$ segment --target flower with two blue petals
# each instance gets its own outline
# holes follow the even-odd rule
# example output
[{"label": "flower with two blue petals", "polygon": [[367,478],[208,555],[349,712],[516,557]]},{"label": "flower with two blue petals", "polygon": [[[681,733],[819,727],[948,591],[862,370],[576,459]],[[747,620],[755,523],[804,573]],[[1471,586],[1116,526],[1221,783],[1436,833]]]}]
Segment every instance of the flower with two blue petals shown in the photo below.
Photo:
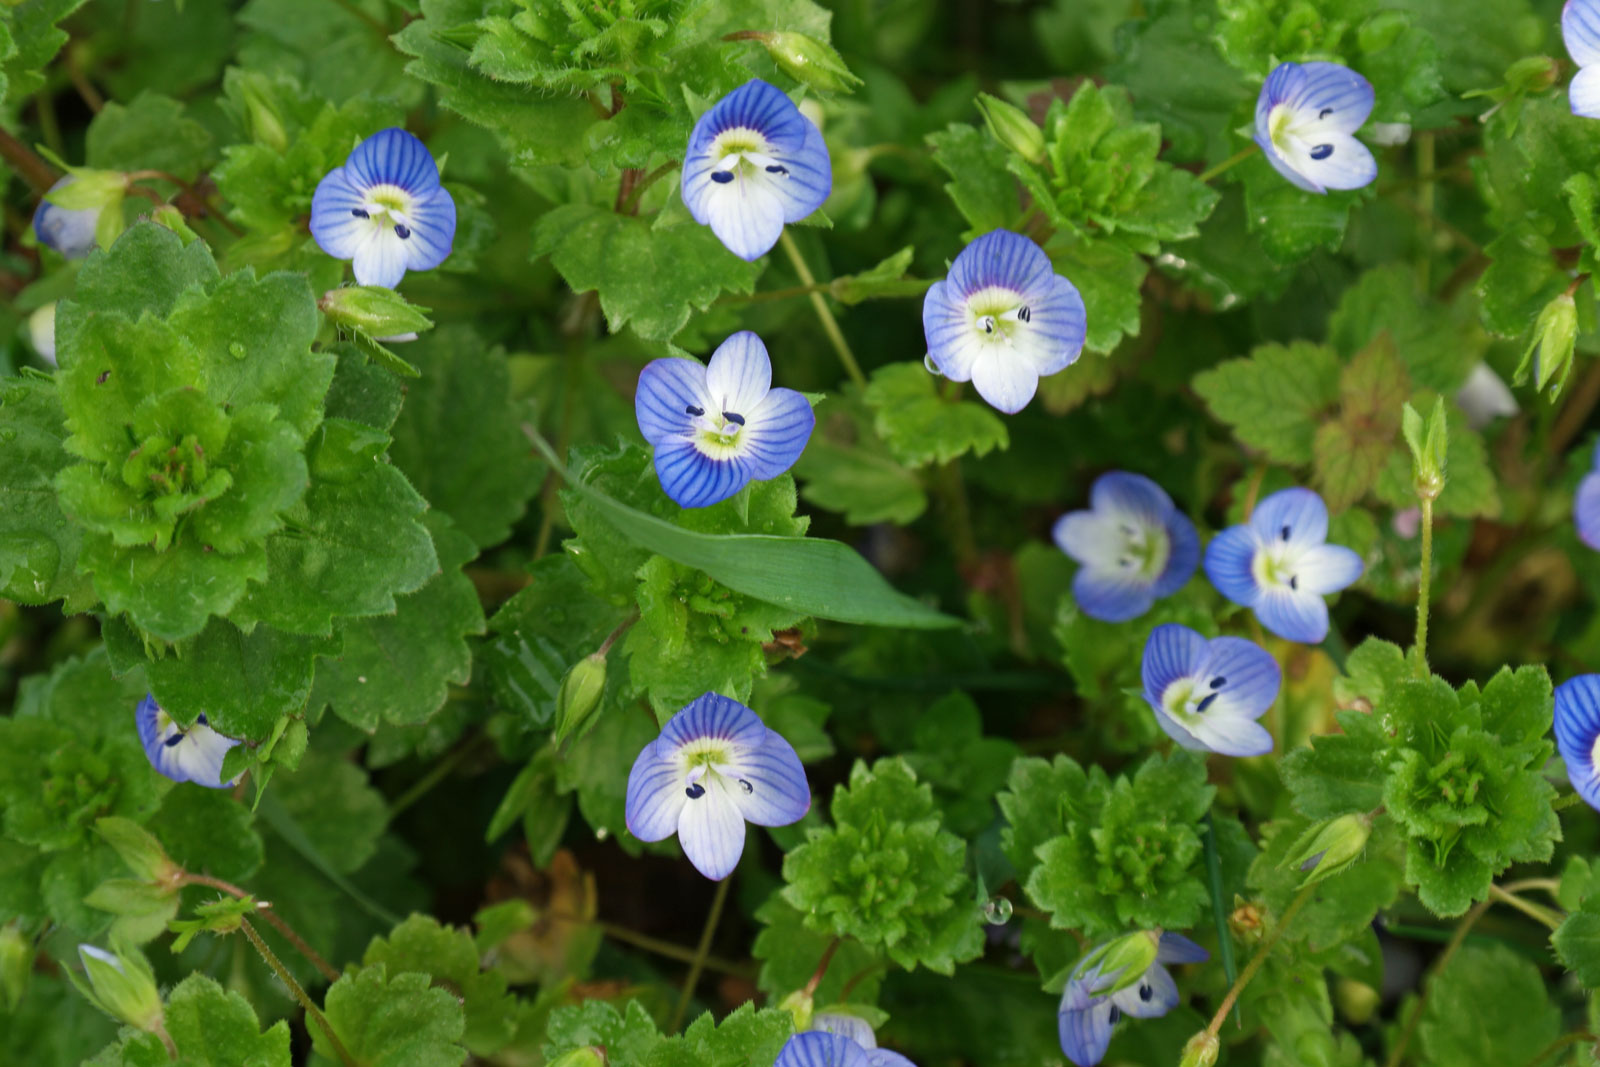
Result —
[{"label": "flower with two blue petals", "polygon": [[136,707],[136,723],[147,758],[156,771],[175,782],[190,782],[210,788],[224,788],[234,783],[221,781],[222,765],[227,752],[241,742],[218,733],[210,727],[203,712],[191,727],[182,728],[162,709],[151,695],[147,695]]},{"label": "flower with two blue petals", "polygon": [[624,816],[629,831],[641,841],[656,842],[676,834],[688,859],[702,875],[719,881],[733,872],[743,852],[746,822],[769,827],[789,825],[804,817],[811,804],[809,785],[795,749],[781,736],[768,728],[750,708],[719,694],[707,693],[684,707],[667,722],[658,738],[642,749],[628,777]]},{"label": "flower with two blue petals", "polygon": [[[1060,1044],[1065,1055],[1079,1067],[1093,1067],[1101,1062],[1109,1046],[1114,1028],[1124,1016],[1153,1019],[1164,1015],[1179,1003],[1180,996],[1175,983],[1163,964],[1199,963],[1209,958],[1205,949],[1179,934],[1149,931],[1136,934],[1091,951],[1074,969],[1061,999],[1058,1021]],[[1136,974],[1127,973],[1130,965],[1118,966],[1112,959],[1115,950],[1124,944],[1141,938],[1155,938],[1154,960]],[[1148,947],[1143,960],[1151,960]]]},{"label": "flower with two blue petals", "polygon": [[709,226],[728,251],[751,262],[766,254],[778,242],[785,224],[801,221],[819,209],[831,193],[831,161],[821,132],[781,90],[759,79],[753,79],[723,97],[699,118],[692,130],[682,169],[681,198],[696,222]]},{"label": "flower with two blue petals", "polygon": [[[40,243],[55,250],[67,259],[86,258],[96,247],[96,232],[101,211],[97,208],[71,209],[52,203],[47,199],[41,199],[34,214],[32,222],[36,237]],[[48,192],[55,192],[73,183],[77,179],[72,175],[66,175],[55,182]]]},{"label": "flower with two blue petals", "polygon": [[1016,414],[1032,400],[1040,378],[1063,370],[1079,358],[1087,334],[1085,305],[1076,287],[1066,278],[1056,274],[1048,257],[1032,240],[1010,231],[996,230],[974,240],[953,261],[947,278],[930,286],[923,305],[923,322],[929,359],[942,375],[957,382],[971,381],[984,400],[1000,411]]},{"label": "flower with two blue petals", "polygon": [[1361,188],[1376,178],[1377,165],[1369,149],[1353,136],[1374,109],[1375,93],[1364,77],[1342,65],[1326,62],[1300,64],[1284,62],[1271,72],[1262,88],[1256,107],[1255,139],[1274,168],[1297,187],[1313,193]]},{"label": "flower with two blue petals", "polygon": [[1146,644],[1142,661],[1143,692],[1163,731],[1185,748],[1234,756],[1256,756],[1272,751],[1273,737],[1258,721],[1278,697],[1282,672],[1273,656],[1251,641],[1235,637],[1209,639],[1189,627],[1177,624],[1155,626]]},{"label": "flower with two blue petals", "polygon": [[1228,599],[1252,610],[1265,628],[1283,639],[1309,644],[1320,643],[1328,633],[1329,617],[1324,596],[1344,589],[1360,578],[1364,567],[1359,555],[1347,547],[1326,543],[1329,519],[1325,502],[1315,492],[1300,487],[1275,492],[1259,502],[1248,523],[1222,531],[1207,547],[1203,566],[1212,584]]},{"label": "flower with two blue petals", "polygon": [[1600,118],[1600,0],[1567,0],[1561,15],[1562,36],[1569,55],[1580,68],[1571,81],[1568,91],[1570,108],[1573,114],[1583,117]]},{"label": "flower with two blue petals", "polygon": [[1600,758],[1596,750],[1600,745],[1600,675],[1590,674],[1573,677],[1556,688],[1554,706],[1554,734],[1570,781],[1580,797],[1592,807],[1600,810]]},{"label": "flower with two blue petals", "polygon": [[343,166],[333,169],[319,182],[313,198],[309,230],[322,250],[335,258],[352,261],[357,284],[394,288],[407,272],[436,268],[451,252],[456,226],[456,208],[450,193],[442,187],[436,163],[423,142],[403,129],[389,127],[358,143]]},{"label": "flower with two blue petals", "polygon": [[1590,470],[1580,482],[1574,500],[1573,516],[1578,536],[1589,547],[1600,551],[1600,441],[1597,445]]},{"label": "flower with two blue petals", "polygon": [[1156,600],[1178,591],[1196,571],[1200,556],[1200,541],[1193,523],[1180,513],[1164,490],[1146,476],[1118,471],[1099,476],[1091,488],[1090,509],[1066,513],[1054,524],[1053,538],[1061,550],[1080,564],[1072,589],[1080,609],[1091,618],[1109,622],[1125,621],[1145,614]]},{"label": "flower with two blue petals", "polygon": [[[777,1056],[774,1067],[914,1067],[912,1061],[902,1055],[870,1045],[864,1046],[847,1034],[820,1030],[812,1030],[792,1036]],[[867,1027],[867,1035],[871,1036],[871,1028]]]},{"label": "flower with two blue petals", "polygon": [[815,416],[807,397],[791,389],[771,387],[771,363],[765,346],[755,333],[743,330],[726,339],[704,366],[694,359],[666,358],[653,361],[642,370],[635,395],[636,416],[641,433],[654,449],[654,465],[664,491],[683,508],[706,507],[732,497],[752,481],[776,478],[799,460],[815,425]]}]

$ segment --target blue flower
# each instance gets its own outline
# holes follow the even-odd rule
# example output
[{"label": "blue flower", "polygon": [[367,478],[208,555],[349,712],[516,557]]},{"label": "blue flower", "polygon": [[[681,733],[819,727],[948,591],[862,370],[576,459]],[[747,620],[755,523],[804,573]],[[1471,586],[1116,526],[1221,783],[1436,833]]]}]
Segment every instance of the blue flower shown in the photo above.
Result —
[{"label": "blue flower", "polygon": [[222,735],[208,725],[205,715],[201,714],[194,725],[186,729],[179,726],[157,703],[150,694],[136,706],[136,723],[149,762],[161,774],[175,782],[190,782],[210,788],[225,788],[233,784],[220,779],[224,757],[239,741]]},{"label": "blue flower", "polygon": [[1554,730],[1559,750],[1566,767],[1569,779],[1577,792],[1590,806],[1600,809],[1600,771],[1597,767],[1597,747],[1600,743],[1600,675],[1589,674],[1573,677],[1555,689]]},{"label": "blue flower", "polygon": [[[96,230],[101,212],[99,208],[69,209],[52,203],[46,199],[41,199],[33,216],[33,228],[39,242],[53,249],[69,260],[87,257],[96,248]],[[56,180],[48,192],[55,192],[73,183],[77,180],[72,174]]]},{"label": "blue flower", "polygon": [[641,841],[656,842],[676,834],[688,859],[706,877],[719,881],[733,872],[743,851],[746,820],[760,826],[785,826],[802,819],[812,803],[808,783],[795,749],[782,737],[767,728],[753,711],[734,700],[709,692],[683,708],[667,722],[658,739],[646,745],[637,758],[628,779],[624,816],[629,830]]},{"label": "blue flower", "polygon": [[1199,565],[1200,540],[1193,524],[1178,511],[1165,491],[1148,477],[1124,472],[1110,472],[1097,478],[1091,490],[1091,510],[1066,513],[1055,524],[1052,536],[1061,550],[1082,565],[1073,580],[1073,594],[1081,610],[1089,617],[1109,622],[1125,621],[1145,614],[1157,599],[1173,594],[1187,582]]},{"label": "blue flower", "polygon": [[[877,1048],[874,1044],[864,1046],[844,1033],[826,1031],[819,1028],[792,1036],[777,1056],[774,1067],[914,1067],[912,1061],[897,1053]],[[871,1028],[867,1027],[867,1035],[871,1038]]]},{"label": "blue flower", "polygon": [[930,286],[924,301],[923,322],[929,357],[942,375],[958,382],[972,381],[980,395],[995,408],[1010,414],[1021,410],[1032,399],[1040,378],[1060,371],[1079,359],[1086,335],[1086,310],[1079,292],[1067,278],[1055,274],[1049,258],[1032,240],[1006,230],[996,230],[973,241],[954,259],[947,278]]},{"label": "blue flower", "polygon": [[[1208,960],[1208,952],[1180,934],[1149,932],[1137,934],[1092,951],[1075,968],[1061,1000],[1058,1021],[1060,1044],[1065,1055],[1079,1067],[1093,1067],[1103,1059],[1111,1040],[1113,1029],[1124,1015],[1139,1018],[1155,1018],[1165,1015],[1180,999],[1176,985],[1162,963],[1193,963]],[[1128,968],[1111,962],[1110,953],[1126,942],[1156,936],[1154,959],[1140,973],[1124,975]]]},{"label": "blue flower", "polygon": [[1326,636],[1330,620],[1323,596],[1344,589],[1362,576],[1363,560],[1348,547],[1326,544],[1328,514],[1324,502],[1314,491],[1293,487],[1272,494],[1260,502],[1248,523],[1222,531],[1207,547],[1203,567],[1214,586],[1231,601],[1254,610],[1264,627],[1281,638],[1308,644],[1320,643]]},{"label": "blue flower", "polygon": [[831,193],[831,161],[820,130],[778,88],[754,78],[721,99],[699,118],[691,134],[682,170],[681,198],[696,221],[710,227],[724,246],[739,257],[752,262],[768,252],[779,240],[784,224],[800,221],[818,210]]},{"label": "blue flower", "polygon": [[309,230],[322,250],[337,259],[352,260],[357,283],[394,288],[408,270],[427,270],[438,266],[450,253],[456,226],[456,208],[450,193],[442,187],[436,165],[424,143],[402,128],[387,128],[365,139],[353,150],[343,166],[333,169],[319,182],[313,198]]},{"label": "blue flower", "polygon": [[1375,98],[1371,85],[1360,75],[1339,64],[1324,62],[1301,64],[1281,63],[1268,77],[1257,100],[1255,139],[1272,165],[1293,184],[1312,193],[1361,188],[1376,178],[1376,163],[1368,148],[1353,136],[1371,113]]},{"label": "blue flower", "polygon": [[1579,484],[1574,501],[1574,521],[1579,538],[1588,546],[1600,552],[1600,441],[1597,446],[1590,473],[1586,474]]},{"label": "blue flower", "polygon": [[1580,68],[1569,85],[1569,102],[1572,113],[1581,117],[1600,118],[1600,0],[1567,0],[1562,12],[1561,23],[1563,39],[1570,56]]},{"label": "blue flower", "polygon": [[653,361],[642,370],[636,391],[636,416],[641,433],[654,448],[654,464],[664,491],[683,508],[706,507],[731,497],[752,481],[775,478],[799,460],[814,427],[815,415],[807,398],[787,388],[771,388],[771,364],[765,346],[756,334],[742,330],[722,342],[705,367],[694,359],[666,358]]},{"label": "blue flower", "polygon": [[1256,756],[1272,750],[1272,735],[1257,722],[1277,697],[1281,681],[1280,667],[1272,656],[1253,642],[1232,636],[1209,640],[1186,625],[1164,624],[1154,628],[1143,651],[1142,672],[1145,699],[1154,710],[1160,727],[1184,748],[1233,756]]}]

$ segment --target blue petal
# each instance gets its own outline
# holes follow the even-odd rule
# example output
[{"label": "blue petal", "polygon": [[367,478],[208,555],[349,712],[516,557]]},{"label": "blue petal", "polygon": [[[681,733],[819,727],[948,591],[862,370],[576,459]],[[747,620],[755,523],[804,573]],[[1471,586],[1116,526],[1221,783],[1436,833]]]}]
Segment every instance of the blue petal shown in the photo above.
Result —
[{"label": "blue petal", "polygon": [[1569,105],[1572,113],[1577,116],[1591,118],[1600,118],[1600,65],[1582,67],[1574,76],[1568,86]]},{"label": "blue petal", "polygon": [[1317,188],[1313,191],[1358,189],[1370,184],[1377,176],[1377,164],[1369,149],[1361,142],[1350,136],[1330,134],[1321,139],[1315,146],[1323,155],[1320,159],[1310,153],[1310,149],[1299,149],[1280,156],[1288,166],[1298,171]]},{"label": "blue petal", "polygon": [[1141,662],[1141,674],[1146,699],[1155,707],[1160,708],[1162,694],[1174,681],[1199,675],[1208,654],[1208,642],[1200,633],[1184,625],[1169,623],[1154,627],[1146,643]]},{"label": "blue petal", "polygon": [[716,739],[753,749],[762,746],[769,731],[757,714],[741,703],[716,693],[706,693],[687,705],[673,716],[663,728],[660,741],[674,749],[697,740]]},{"label": "blue petal", "polygon": [[865,1051],[846,1036],[822,1031],[808,1031],[796,1035],[789,1039],[777,1056],[774,1067],[872,1067]]},{"label": "blue petal", "polygon": [[690,439],[664,441],[655,448],[654,463],[662,488],[681,508],[709,507],[733,496],[752,480],[747,465],[735,458],[713,459],[700,451]]},{"label": "blue petal", "polygon": [[635,392],[636,417],[640,431],[647,442],[658,447],[670,440],[681,440],[693,434],[697,417],[688,412],[691,407],[703,411],[711,410],[712,403],[705,385],[706,368],[694,359],[664,358],[650,362],[641,372]]},{"label": "blue petal", "polygon": [[338,259],[351,260],[370,235],[373,223],[365,215],[365,198],[351,183],[344,166],[332,170],[321,179],[314,193],[309,226],[311,234],[324,252]]},{"label": "blue petal", "polygon": [[800,117],[805,126],[805,137],[800,148],[791,154],[782,154],[775,156],[786,169],[787,174],[768,179],[785,209],[785,222],[798,222],[810,216],[826,202],[832,191],[831,159],[821,131],[801,113]]},{"label": "blue petal", "polygon": [[225,788],[233,783],[220,780],[222,765],[227,752],[240,742],[217,733],[207,725],[203,715],[195,725],[185,730],[170,721],[164,730],[159,725],[160,707],[149,694],[136,707],[136,723],[148,760],[158,773],[178,783],[190,782],[210,788]]},{"label": "blue petal", "polygon": [[1327,189],[1303,175],[1281,155],[1276,145],[1272,143],[1266,134],[1258,130],[1254,138],[1267,160],[1279,174],[1304,191],[1319,194],[1325,194]]},{"label": "blue petal", "polygon": [[971,379],[973,366],[982,351],[983,343],[974,329],[971,315],[962,296],[951,281],[934,282],[925,296],[922,314],[925,337],[929,357],[942,375],[952,381],[965,382]]},{"label": "blue petal", "polygon": [[714,881],[719,881],[731,874],[741,858],[746,834],[745,820],[736,801],[737,788],[719,776],[710,775],[702,782],[703,790],[694,798],[686,798],[678,819],[678,838],[685,855],[701,874]]},{"label": "blue petal", "polygon": [[649,743],[641,750],[628,776],[625,804],[625,822],[630,832],[641,841],[653,842],[662,840],[676,833],[682,808],[687,802],[684,771],[681,763],[676,757],[676,749],[658,739]]},{"label": "blue petal", "polygon": [[430,195],[415,202],[407,216],[410,221],[409,237],[403,240],[407,254],[406,268],[413,271],[429,270],[438,266],[450,255],[457,223],[456,208],[451,194],[441,186]]},{"label": "blue petal", "polygon": [[1318,644],[1325,639],[1329,626],[1329,617],[1326,604],[1320,595],[1304,591],[1295,591],[1282,587],[1263,590],[1254,608],[1258,618],[1267,630],[1287,640],[1308,644]]},{"label": "blue petal", "polygon": [[734,333],[718,346],[708,363],[704,374],[705,388],[714,406],[713,413],[728,412],[747,416],[764,399],[771,387],[771,362],[765,345],[756,333],[747,330]]},{"label": "blue petal", "polygon": [[[33,227],[38,241],[69,259],[86,258],[96,248],[96,233],[100,212],[96,209],[69,210],[41,198],[33,217]],[[76,179],[70,174],[57,180],[48,191],[53,192],[73,183]]]},{"label": "blue petal", "polygon": [[345,165],[349,179],[356,188],[364,190],[380,184],[394,185],[419,198],[432,193],[440,187],[437,166],[425,145],[408,131],[398,128],[386,128],[363,140],[351,153]]},{"label": "blue petal", "polygon": [[1206,713],[1208,720],[1214,716],[1233,716],[1255,719],[1263,715],[1277,698],[1281,685],[1281,669],[1273,656],[1252,641],[1236,637],[1220,637],[1209,642],[1197,673],[1200,683],[1206,686],[1221,678],[1223,684],[1214,688],[1217,698]]},{"label": "blue petal", "polygon": [[1260,131],[1273,107],[1283,103],[1298,112],[1311,116],[1331,130],[1346,134],[1352,134],[1364,124],[1375,104],[1375,93],[1369,82],[1358,73],[1340,64],[1325,62],[1311,62],[1306,64],[1282,63],[1270,74],[1263,87],[1257,106],[1257,126]]},{"label": "blue petal", "polygon": [[1592,549],[1600,550],[1600,472],[1591,472],[1583,478],[1579,485],[1574,501],[1574,521],[1579,538]]},{"label": "blue petal", "polygon": [[1084,302],[1076,286],[1064,276],[1052,274],[1044,281],[1043,292],[1027,291],[1022,295],[1030,310],[1030,317],[1026,329],[1017,333],[1015,343],[1020,352],[1029,358],[1040,375],[1047,376],[1058,372],[1075,363],[1080,356],[1086,339],[1087,321]]},{"label": "blue petal", "polygon": [[1106,622],[1123,622],[1143,615],[1154,603],[1152,583],[1118,570],[1106,570],[1083,566],[1073,578],[1072,591],[1079,608],[1089,617]]},{"label": "blue petal", "polygon": [[1344,546],[1325,544],[1313,547],[1300,556],[1296,565],[1296,575],[1300,590],[1323,595],[1335,593],[1349,586],[1359,579],[1364,569],[1362,558],[1354,551]]},{"label": "blue petal", "polygon": [[1155,597],[1160,598],[1170,595],[1183,587],[1193,575],[1198,567],[1200,558],[1200,539],[1194,524],[1185,516],[1175,510],[1167,517],[1165,527],[1169,542],[1169,555],[1167,564],[1152,590]]},{"label": "blue petal", "polygon": [[1555,690],[1554,733],[1571,783],[1584,800],[1593,807],[1600,809],[1600,777],[1594,763],[1595,738],[1600,737],[1600,675],[1588,674],[1571,678]]},{"label": "blue petal", "polygon": [[1101,998],[1083,1011],[1064,1011],[1059,1015],[1058,1024],[1060,1042],[1063,1053],[1078,1067],[1094,1067],[1102,1061],[1109,1046],[1112,1034],[1111,1016],[1116,1007],[1109,998]]},{"label": "blue petal", "polygon": [[1252,608],[1262,595],[1253,572],[1253,563],[1258,550],[1256,537],[1248,526],[1235,526],[1221,532],[1207,546],[1204,557],[1204,568],[1208,578],[1216,589],[1232,602]]},{"label": "blue petal", "polygon": [[[1561,19],[1562,36],[1568,52],[1577,65],[1587,68],[1600,62],[1600,3],[1595,0],[1568,0],[1563,9]],[[1584,115],[1588,112],[1578,112],[1575,100],[1573,111]]]},{"label": "blue petal", "polygon": [[859,1045],[864,1049],[876,1048],[875,1034],[870,1024],[861,1016],[839,1012],[818,1012],[813,1016],[812,1029],[845,1037]]},{"label": "blue petal", "polygon": [[764,742],[749,753],[740,753],[728,765],[728,775],[734,779],[736,786],[731,793],[744,819],[756,825],[771,827],[791,825],[804,817],[812,805],[808,781],[798,755],[790,743],[776,732],[768,729]]},{"label": "blue petal", "polygon": [[1180,1001],[1179,991],[1169,973],[1157,963],[1148,968],[1138,983],[1111,994],[1110,999],[1126,1016],[1145,1019],[1163,1017]]},{"label": "blue petal", "polygon": [[809,400],[802,394],[786,388],[778,388],[770,391],[758,407],[748,415],[746,427],[740,433],[740,459],[752,479],[765,480],[776,477],[794,465],[802,454],[814,429],[815,415]]},{"label": "blue petal", "polygon": [[1048,256],[1030,238],[1005,230],[994,230],[974,240],[959,254],[951,266],[948,279],[957,299],[963,300],[982,289],[992,287],[1006,288],[1028,297],[1043,297],[1049,294],[1049,279],[1055,274]]},{"label": "blue petal", "polygon": [[1321,497],[1313,491],[1305,488],[1289,488],[1271,494],[1259,502],[1252,515],[1249,525],[1262,541],[1273,542],[1280,541],[1298,547],[1307,547],[1325,542],[1328,529],[1328,511]]},{"label": "blue petal", "polygon": [[1137,522],[1142,527],[1156,528],[1164,527],[1167,518],[1175,509],[1170,497],[1158,484],[1144,475],[1114,470],[1098,477],[1091,490],[1091,505],[1094,510]]},{"label": "blue petal", "polygon": [[1184,964],[1204,962],[1210,959],[1208,951],[1184,935],[1172,932],[1162,932],[1158,943],[1157,962],[1164,964]]}]

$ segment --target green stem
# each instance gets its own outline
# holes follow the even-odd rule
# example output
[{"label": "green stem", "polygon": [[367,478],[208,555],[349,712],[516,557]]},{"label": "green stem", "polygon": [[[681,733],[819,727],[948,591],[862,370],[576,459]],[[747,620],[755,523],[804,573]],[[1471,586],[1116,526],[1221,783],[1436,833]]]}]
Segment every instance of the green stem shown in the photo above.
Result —
[{"label": "green stem", "polygon": [[1207,878],[1211,900],[1213,921],[1218,935],[1220,956],[1226,977],[1231,984],[1237,980],[1237,966],[1234,954],[1232,937],[1228,925],[1226,908],[1222,896],[1222,881],[1219,851],[1211,812],[1207,811],[1205,818],[1205,858]]},{"label": "green stem", "polygon": [[835,936],[828,944],[824,950],[816,969],[804,988],[804,992],[807,997],[814,996],[824,977],[842,941],[841,937]]},{"label": "green stem", "polygon": [[462,745],[439,762],[401,794],[390,806],[388,817],[391,824],[399,814],[414,804],[455,770],[477,749],[486,735],[479,734],[476,738]]},{"label": "green stem", "polygon": [[671,160],[635,181],[627,193],[621,204],[621,213],[632,215],[635,211],[644,192],[663,177],[675,171],[680,165],[679,161]]},{"label": "green stem", "polygon": [[1600,1041],[1594,1034],[1586,1031],[1577,1031],[1559,1037],[1546,1046],[1529,1061],[1526,1067],[1536,1067],[1558,1051],[1570,1045],[1586,1041]]},{"label": "green stem", "polygon": [[1227,992],[1222,1003],[1206,1028],[1211,1035],[1217,1036],[1224,1019],[1242,992],[1262,966],[1272,950],[1299,911],[1310,898],[1317,883],[1311,882],[1302,888],[1292,901],[1278,922]]},{"label": "green stem", "polygon": [[867,381],[832,312],[818,289],[816,280],[787,229],[782,232],[780,242],[802,284],[809,289],[808,295],[818,319],[851,380],[858,386],[865,388]]},{"label": "green stem", "polygon": [[732,881],[731,874],[719,882],[687,977],[672,1015],[668,1033],[676,1033],[680,1028],[698,984]]},{"label": "green stem", "polygon": [[1232,156],[1200,174],[1199,181],[1208,183],[1237,164],[1247,159],[1259,150],[1259,146],[1253,143]]},{"label": "green stem", "polygon": [[1560,926],[1562,920],[1547,909],[1534,904],[1499,886],[1490,884],[1490,898],[1506,904],[1553,930]]},{"label": "green stem", "polygon": [[337,1035],[331,1025],[306,992],[246,920],[241,920],[241,930],[311,1019],[317,1024],[333,1048],[341,1063],[347,1067],[358,1067],[356,1062]]},{"label": "green stem", "polygon": [[[272,909],[269,903],[263,903],[257,913],[271,925],[320,973],[331,983],[339,979],[340,973],[318,953],[280,916]],[[245,899],[251,896],[247,891],[223,880],[204,875],[183,872],[179,878],[180,884],[203,886],[220,890],[238,899]]]},{"label": "green stem", "polygon": [[65,158],[66,148],[54,107],[53,99],[48,89],[40,89],[35,96],[36,115],[45,144],[59,157]]},{"label": "green stem", "polygon": [[1552,802],[1552,809],[1558,811],[1577,805],[1583,801],[1582,796],[1575,791],[1562,795]]},{"label": "green stem", "polygon": [[1415,650],[1417,655],[1416,666],[1419,678],[1426,679],[1430,674],[1427,658],[1427,648],[1432,559],[1433,521],[1433,497],[1424,494],[1420,499],[1421,517],[1421,558],[1416,621]]}]

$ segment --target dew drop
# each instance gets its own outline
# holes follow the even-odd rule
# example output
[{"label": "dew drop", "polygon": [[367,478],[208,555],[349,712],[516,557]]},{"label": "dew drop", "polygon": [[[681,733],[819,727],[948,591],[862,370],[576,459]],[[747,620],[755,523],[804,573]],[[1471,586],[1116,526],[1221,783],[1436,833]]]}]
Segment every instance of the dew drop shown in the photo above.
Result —
[{"label": "dew drop", "polygon": [[1001,896],[990,897],[983,907],[983,916],[986,923],[997,926],[1004,925],[1011,919],[1013,912],[1013,904],[1008,898]]},{"label": "dew drop", "polygon": [[609,837],[609,830],[605,827],[601,827],[594,830],[596,840],[603,841]]},{"label": "dew drop", "polygon": [[942,373],[939,368],[933,360],[930,354],[925,354],[923,362],[926,370],[931,374],[942,377]]},{"label": "dew drop", "polygon": [[234,341],[229,343],[229,351],[232,357],[237,360],[243,360],[246,356],[246,347],[238,341]]}]

